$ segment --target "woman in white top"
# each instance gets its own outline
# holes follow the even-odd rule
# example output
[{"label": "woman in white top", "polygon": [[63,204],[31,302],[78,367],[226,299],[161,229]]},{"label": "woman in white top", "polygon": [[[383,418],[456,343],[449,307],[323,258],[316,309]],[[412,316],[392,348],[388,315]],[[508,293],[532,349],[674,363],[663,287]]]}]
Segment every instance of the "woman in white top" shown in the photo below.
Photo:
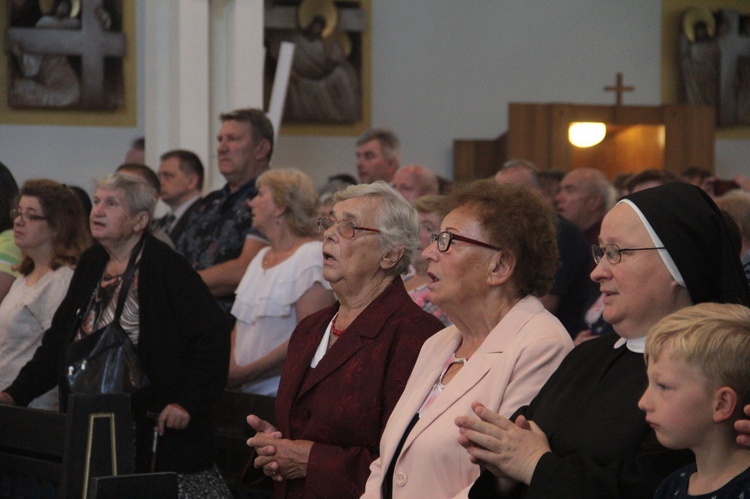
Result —
[{"label": "woman in white top", "polygon": [[[18,267],[21,274],[13,283],[7,295],[0,305],[0,386],[7,386],[15,379],[19,371],[32,356],[40,344],[44,331],[49,328],[54,314],[65,294],[80,254],[89,246],[90,240],[83,209],[77,197],[63,185],[50,180],[30,180],[25,183],[21,190],[18,205],[12,212],[14,241],[23,253],[23,258]],[[29,407],[51,410],[58,410],[57,389],[53,389],[31,402]]]},{"label": "woman in white top", "polygon": [[237,319],[233,332],[228,383],[228,388],[237,388],[247,393],[276,396],[281,368],[285,359],[288,340],[298,321],[311,313],[334,304],[334,297],[329,284],[322,278],[322,242],[315,240],[315,218],[317,214],[317,197],[313,183],[307,175],[295,169],[273,169],[263,173],[257,179],[258,195],[248,203],[252,209],[253,224],[267,239],[270,245],[259,252],[249,265],[238,287],[232,313]]}]

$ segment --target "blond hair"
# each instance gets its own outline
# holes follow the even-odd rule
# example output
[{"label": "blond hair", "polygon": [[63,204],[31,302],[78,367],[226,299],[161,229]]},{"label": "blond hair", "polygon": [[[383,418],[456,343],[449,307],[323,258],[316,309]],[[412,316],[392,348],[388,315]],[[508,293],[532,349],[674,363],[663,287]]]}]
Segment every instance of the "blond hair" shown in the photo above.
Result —
[{"label": "blond hair", "polygon": [[265,186],[270,190],[273,201],[276,205],[285,208],[284,217],[291,232],[298,236],[312,236],[316,234],[315,218],[317,214],[318,202],[318,197],[313,183],[309,176],[299,170],[291,168],[277,168],[267,170],[258,177],[256,183],[257,187]]},{"label": "blond hair", "polygon": [[750,309],[741,305],[711,303],[707,302],[681,309],[663,318],[649,331],[645,349],[645,357],[647,364],[651,358],[658,359],[660,355],[665,354],[679,359],[698,368],[705,375],[707,388],[717,388],[726,386],[735,390],[739,398],[738,411],[750,401]]}]

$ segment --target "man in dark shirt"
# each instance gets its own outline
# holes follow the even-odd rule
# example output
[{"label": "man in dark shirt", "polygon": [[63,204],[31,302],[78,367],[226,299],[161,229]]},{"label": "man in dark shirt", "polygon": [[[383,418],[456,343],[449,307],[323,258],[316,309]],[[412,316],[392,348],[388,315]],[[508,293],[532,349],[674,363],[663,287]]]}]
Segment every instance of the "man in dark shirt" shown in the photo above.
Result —
[{"label": "man in dark shirt", "polygon": [[610,181],[602,171],[591,168],[577,168],[567,173],[561,182],[560,191],[555,198],[556,206],[559,214],[577,226],[585,235],[589,245],[598,244],[599,229],[604,216],[616,202],[616,193]]},{"label": "man in dark shirt", "polygon": [[204,167],[199,157],[194,153],[188,150],[176,149],[161,154],[158,175],[160,182],[160,199],[169,207],[169,211],[162,217],[156,220],[156,225],[165,231],[173,243],[178,239],[187,226],[191,211],[196,207],[196,203],[200,200],[204,177]]},{"label": "man in dark shirt", "polygon": [[269,168],[273,148],[274,134],[272,125],[263,112],[257,109],[241,109],[220,115],[222,125],[217,137],[218,169],[226,180],[226,185],[203,198],[191,212],[188,226],[175,242],[175,247],[199,273],[225,311],[229,312],[234,299],[234,292],[250,261],[265,244],[264,238],[252,228],[252,213],[246,202],[257,194],[255,178]]},{"label": "man in dark shirt", "polygon": [[[546,308],[558,317],[573,338],[586,327],[584,317],[587,309],[592,302],[592,296],[596,296],[598,285],[589,279],[589,270],[590,252],[583,233],[572,223],[559,216],[557,240],[561,264],[555,276],[554,285],[548,294],[540,298]],[[510,183],[526,185],[538,190],[544,195],[538,177],[536,166],[528,160],[517,159],[506,162],[493,178],[497,184]],[[553,204],[552,200],[548,198],[549,203]]]}]

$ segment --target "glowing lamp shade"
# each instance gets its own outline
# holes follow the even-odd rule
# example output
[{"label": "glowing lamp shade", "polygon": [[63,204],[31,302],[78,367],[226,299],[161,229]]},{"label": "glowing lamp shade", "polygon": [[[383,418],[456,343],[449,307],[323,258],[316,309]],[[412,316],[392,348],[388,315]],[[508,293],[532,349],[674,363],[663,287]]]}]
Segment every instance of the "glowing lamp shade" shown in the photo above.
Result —
[{"label": "glowing lamp shade", "polygon": [[582,148],[591,147],[600,143],[604,138],[606,134],[606,126],[604,123],[592,122],[574,122],[570,124],[568,133],[569,137],[569,142],[575,146]]}]

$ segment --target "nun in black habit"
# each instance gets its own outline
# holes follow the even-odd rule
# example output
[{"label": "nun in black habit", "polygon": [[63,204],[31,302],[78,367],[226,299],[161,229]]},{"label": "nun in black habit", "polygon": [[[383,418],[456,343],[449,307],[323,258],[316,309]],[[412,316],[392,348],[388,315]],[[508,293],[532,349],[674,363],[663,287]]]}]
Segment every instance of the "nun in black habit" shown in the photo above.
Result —
[{"label": "nun in black habit", "polygon": [[471,490],[470,497],[484,498],[499,497],[651,498],[660,482],[677,468],[694,460],[691,452],[664,449],[636,405],[647,385],[643,348],[648,330],[663,317],[683,307],[703,302],[750,304],[750,295],[735,244],[731,239],[721,213],[709,196],[698,187],[679,182],[634,193],[624,198],[604,217],[598,244],[591,249],[597,265],[590,277],[599,284],[604,300],[604,319],[612,324],[617,334],[604,336],[579,345],[567,357],[529,405],[519,409],[510,421],[475,403],[474,411],[478,418],[458,417],[459,441],[484,471]]}]

